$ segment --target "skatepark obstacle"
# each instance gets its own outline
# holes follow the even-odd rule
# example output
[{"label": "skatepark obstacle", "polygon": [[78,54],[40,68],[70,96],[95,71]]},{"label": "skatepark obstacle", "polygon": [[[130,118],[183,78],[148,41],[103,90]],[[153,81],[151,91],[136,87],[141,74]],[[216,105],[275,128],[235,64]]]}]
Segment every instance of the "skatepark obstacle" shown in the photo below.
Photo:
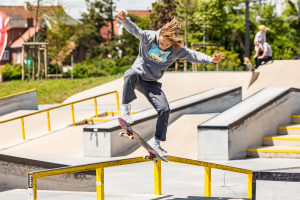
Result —
[{"label": "skatepark obstacle", "polygon": [[117,110],[120,111],[119,104],[119,96],[117,91],[113,91],[106,93],[90,97],[64,104],[47,109],[42,110],[28,114],[20,116],[2,121],[0,121],[0,124],[6,123],[14,120],[21,119],[22,133],[23,140],[25,140],[25,133],[24,122],[24,118],[34,115],[46,112],[47,114],[48,131],[51,131],[50,116],[50,111],[56,109],[61,108],[67,106],[71,106],[72,117],[72,121],[74,126],[76,125],[75,120],[74,108],[74,104],[89,100],[94,99],[95,112],[95,116],[98,117],[97,104],[97,100],[96,98],[104,96],[115,93],[116,94],[116,98]]},{"label": "skatepark obstacle", "polygon": [[20,110],[38,110],[37,92],[36,89],[31,89],[33,90],[30,90],[18,93],[12,95],[6,96],[0,98],[0,116],[10,113]]},{"label": "skatepark obstacle", "polygon": [[[28,196],[30,200],[37,200],[37,178],[43,178],[58,175],[74,173],[86,171],[91,170],[96,170],[96,186],[97,200],[104,200],[104,169],[110,167],[139,163],[145,162],[149,162],[151,160],[146,160],[141,157],[127,159],[96,163],[83,165],[71,166],[40,171],[32,172],[28,172]],[[205,197],[211,197],[211,168],[233,172],[240,173],[248,175],[248,182],[247,180],[248,188],[248,198],[252,198],[252,171],[250,170],[222,165],[206,162],[188,159],[171,156],[169,156],[169,162],[172,162],[185,164],[204,167],[205,171],[205,192],[204,190]],[[161,190],[162,186],[161,181],[161,161],[154,163],[154,195],[161,195]]]}]

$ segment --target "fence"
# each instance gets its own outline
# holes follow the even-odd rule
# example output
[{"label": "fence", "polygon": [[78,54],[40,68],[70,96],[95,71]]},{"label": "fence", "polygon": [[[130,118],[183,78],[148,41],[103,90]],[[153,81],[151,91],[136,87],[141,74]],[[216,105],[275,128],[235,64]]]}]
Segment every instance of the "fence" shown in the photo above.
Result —
[{"label": "fence", "polygon": [[[137,157],[139,158],[134,158],[122,160],[111,161],[92,164],[83,165],[77,166],[72,166],[41,171],[28,173],[28,194],[29,200],[37,200],[37,178],[42,178],[52,176],[85,171],[92,170],[96,170],[96,186],[97,200],[104,200],[104,168],[125,165],[129,164],[140,163],[149,161],[150,160],[145,160],[141,157]],[[205,177],[205,192],[204,190],[205,197],[211,197],[211,168],[246,174],[248,175],[248,198],[252,199],[252,171],[244,169],[221,165],[200,161],[182,158],[177,157],[169,156],[170,162],[180,163],[204,167]],[[154,195],[161,195],[161,161],[157,162],[159,163],[154,163]]]},{"label": "fence", "polygon": [[[72,121],[74,126],[76,125],[75,123],[74,104],[82,102],[87,100],[94,99],[95,111],[95,116],[98,117],[97,104],[97,99],[95,98],[111,94],[116,93],[117,109],[118,110],[116,113],[120,112],[119,103],[119,99],[118,92],[116,91],[111,91],[113,92],[103,93],[105,94],[98,95],[80,100],[69,103],[43,110],[32,113],[25,115],[2,121],[0,121],[0,124],[6,123],[14,120],[21,119],[22,132],[23,140],[25,140],[25,133],[24,122],[24,118],[27,117],[38,114],[46,112],[47,114],[48,131],[51,131],[50,116],[50,110],[52,110],[71,105],[72,119]],[[110,111],[113,112],[115,111]]]}]

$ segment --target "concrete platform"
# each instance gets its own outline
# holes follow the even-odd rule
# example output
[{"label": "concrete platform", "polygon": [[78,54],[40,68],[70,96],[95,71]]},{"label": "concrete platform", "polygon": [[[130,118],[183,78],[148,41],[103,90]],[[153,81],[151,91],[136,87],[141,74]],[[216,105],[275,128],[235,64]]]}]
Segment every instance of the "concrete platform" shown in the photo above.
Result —
[{"label": "concrete platform", "polygon": [[300,135],[278,135],[280,136],[264,137],[263,138],[263,146],[289,146],[300,147]]},{"label": "concrete platform", "polygon": [[[165,195],[160,195],[140,194],[106,194],[105,197],[106,200],[186,200],[184,199],[191,200],[243,200],[245,199],[237,198],[227,198],[213,197],[209,198],[207,197],[187,196]],[[51,191],[47,191],[43,190],[38,192],[38,199],[47,200],[54,200],[52,199],[59,200],[95,200],[96,198],[96,193],[92,192],[73,192]],[[25,198],[27,194],[27,190],[21,189],[16,189],[14,190],[0,191],[0,199],[5,198],[5,200],[16,200],[23,199]]]},{"label": "concrete platform", "polygon": [[299,159],[300,157],[300,147],[286,146],[258,146],[260,147],[256,147],[247,149],[247,155],[251,157],[270,158],[290,158]]}]

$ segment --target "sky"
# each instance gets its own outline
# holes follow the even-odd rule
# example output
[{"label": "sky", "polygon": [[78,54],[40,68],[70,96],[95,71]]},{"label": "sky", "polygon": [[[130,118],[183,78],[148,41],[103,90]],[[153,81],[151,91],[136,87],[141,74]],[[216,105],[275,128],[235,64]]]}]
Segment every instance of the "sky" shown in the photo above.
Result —
[{"label": "sky", "polygon": [[[123,10],[144,10],[151,9],[152,5],[152,3],[156,2],[156,0],[119,0],[117,1],[115,0],[117,9],[118,10],[122,9]],[[81,13],[85,11],[86,11],[86,7],[85,0],[61,0],[59,1],[66,5],[66,12],[71,16],[76,19],[82,18],[81,17]],[[35,2],[37,1],[35,0],[0,0],[0,5],[23,5],[24,2],[29,1],[30,3]],[[45,3],[48,0],[44,0]]]},{"label": "sky", "polygon": [[[156,0],[115,0],[116,4],[117,10],[146,10],[151,9],[152,5],[152,3],[156,2]],[[60,0],[63,4],[67,13],[71,16],[76,19],[80,19],[81,17],[81,13],[86,11],[86,7],[85,0]],[[0,5],[22,5],[26,1],[32,2],[36,2],[36,0],[0,0]],[[277,11],[278,15],[281,12],[282,8],[281,3],[285,2],[283,1],[285,0],[265,0],[268,2],[272,1],[272,3],[277,5]],[[49,3],[49,0],[43,0],[44,2],[48,1]],[[295,2],[298,0],[293,0],[291,1]]]}]

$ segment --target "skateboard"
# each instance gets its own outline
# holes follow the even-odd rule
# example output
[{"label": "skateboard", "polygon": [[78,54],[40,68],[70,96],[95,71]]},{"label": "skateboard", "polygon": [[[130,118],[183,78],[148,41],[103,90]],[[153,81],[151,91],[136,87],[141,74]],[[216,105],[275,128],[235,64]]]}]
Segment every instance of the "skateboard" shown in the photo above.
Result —
[{"label": "skateboard", "polygon": [[135,132],[134,132],[130,126],[124,119],[120,118],[118,118],[118,121],[122,129],[123,129],[127,132],[126,133],[122,132],[119,133],[119,136],[124,137],[124,136],[132,140],[136,139],[137,142],[146,149],[149,154],[150,155],[145,155],[142,157],[146,160],[151,160],[155,163],[159,162],[158,161],[158,159],[163,161],[165,162],[169,162],[160,157],[159,155],[146,141]]},{"label": "skateboard", "polygon": [[249,69],[249,71],[255,71],[255,69],[250,60],[248,57],[244,57],[244,63]]}]

